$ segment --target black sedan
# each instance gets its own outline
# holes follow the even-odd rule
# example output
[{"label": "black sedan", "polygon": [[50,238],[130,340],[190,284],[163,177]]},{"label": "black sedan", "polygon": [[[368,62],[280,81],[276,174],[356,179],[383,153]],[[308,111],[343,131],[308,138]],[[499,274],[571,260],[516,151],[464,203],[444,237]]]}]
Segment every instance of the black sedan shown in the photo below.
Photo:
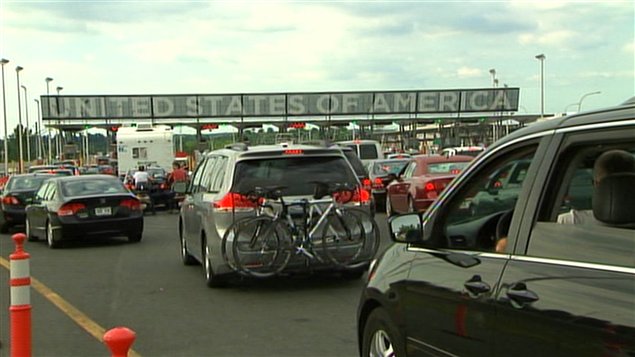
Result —
[{"label": "black sedan", "polygon": [[45,237],[49,247],[54,248],[58,247],[61,241],[73,238],[83,238],[89,236],[113,236],[122,235],[127,236],[130,242],[138,242],[142,239],[143,225],[143,214],[140,201],[124,187],[122,183],[115,177],[108,175],[91,175],[53,178],[44,183],[35,196],[31,205],[26,207],[26,235],[31,240]]},{"label": "black sedan", "polygon": [[10,228],[17,225],[21,225],[25,223],[25,208],[31,201],[36,192],[45,180],[55,176],[53,174],[31,173],[33,174],[14,175],[9,178],[2,195],[1,200],[0,229],[0,233],[7,233]]}]

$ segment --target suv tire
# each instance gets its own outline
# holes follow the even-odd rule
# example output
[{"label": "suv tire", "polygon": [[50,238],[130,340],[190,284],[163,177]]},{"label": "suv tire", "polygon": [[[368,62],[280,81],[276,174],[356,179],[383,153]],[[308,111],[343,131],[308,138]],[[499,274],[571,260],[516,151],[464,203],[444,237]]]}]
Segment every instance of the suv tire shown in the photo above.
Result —
[{"label": "suv tire", "polygon": [[180,249],[181,247],[180,252],[183,264],[186,265],[195,265],[197,262],[195,258],[190,254],[184,237],[183,236],[183,228],[181,222],[179,224],[179,229]]},{"label": "suv tire", "polygon": [[205,275],[206,285],[211,288],[216,288],[223,287],[227,286],[227,279],[224,277],[216,275],[213,271],[210,254],[210,249],[207,243],[205,236],[203,236],[202,243],[202,257]]},{"label": "suv tire", "polygon": [[393,323],[385,309],[378,307],[370,313],[364,327],[362,349],[362,356],[394,356],[399,357],[406,356],[404,344],[404,340],[394,322]]}]

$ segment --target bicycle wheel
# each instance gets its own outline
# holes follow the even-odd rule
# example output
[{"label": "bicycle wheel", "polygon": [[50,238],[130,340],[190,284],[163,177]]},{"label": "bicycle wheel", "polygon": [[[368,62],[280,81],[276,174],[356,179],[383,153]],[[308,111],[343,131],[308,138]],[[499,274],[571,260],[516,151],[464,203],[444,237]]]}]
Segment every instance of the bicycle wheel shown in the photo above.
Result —
[{"label": "bicycle wheel", "polygon": [[240,268],[238,268],[234,262],[232,250],[232,246],[236,232],[236,231],[242,222],[253,219],[252,217],[247,217],[234,221],[228,228],[225,232],[221,241],[221,254],[224,261],[226,263],[230,266],[230,268],[237,272],[240,272]]},{"label": "bicycle wheel", "polygon": [[351,268],[356,268],[365,264],[374,258],[378,251],[380,246],[380,230],[374,218],[366,211],[362,209],[354,207],[343,207],[342,210],[349,214],[355,215],[361,222],[364,228],[364,245],[361,252],[357,258],[357,264],[352,264],[348,266]]},{"label": "bicycle wheel", "polygon": [[291,236],[284,223],[280,221],[267,216],[251,218],[245,220],[241,220],[233,231],[231,242],[226,243],[231,246],[233,262],[239,271],[251,276],[261,278],[271,277],[277,274],[285,268],[291,256],[291,248],[293,244]]},{"label": "bicycle wheel", "polygon": [[365,238],[365,230],[361,220],[356,215],[351,214],[344,210],[336,209],[327,215],[323,225],[322,234],[318,237],[314,237],[313,240],[319,239],[324,256],[334,264],[340,267],[349,268],[356,260],[363,251]]}]

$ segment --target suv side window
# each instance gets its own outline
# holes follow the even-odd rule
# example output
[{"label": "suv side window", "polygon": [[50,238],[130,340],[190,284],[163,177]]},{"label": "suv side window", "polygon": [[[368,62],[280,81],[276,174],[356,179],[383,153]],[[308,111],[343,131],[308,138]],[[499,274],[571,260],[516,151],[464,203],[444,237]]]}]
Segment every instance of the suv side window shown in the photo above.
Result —
[{"label": "suv side window", "polygon": [[[524,175],[517,174],[517,183],[513,186],[506,188],[500,183],[503,178],[507,178],[514,174],[514,168],[525,167],[525,173],[531,164],[538,146],[536,143],[503,154],[493,161],[484,165],[480,165],[480,169],[470,177],[446,206],[440,217],[437,236],[444,237],[444,241],[440,242],[441,248],[465,249],[483,251],[494,251],[497,243],[497,230],[501,229],[506,235],[517,200],[522,190]],[[508,216],[504,227],[498,227],[504,216]]]},{"label": "suv side window", "polygon": [[[602,144],[598,144],[596,139],[592,142],[581,142],[564,149],[554,167],[558,168],[553,174],[546,186],[548,190],[541,204],[537,221],[534,225],[530,237],[527,254],[531,256],[630,267],[635,267],[635,215],[632,195],[635,182],[635,140],[632,139],[607,145],[610,140],[602,140]],[[611,169],[597,162],[601,155],[605,158],[611,156],[615,157],[616,153],[626,159],[610,162]],[[606,186],[615,184],[614,191],[605,191]]]},{"label": "suv side window", "polygon": [[202,161],[197,167],[193,175],[189,191],[193,193],[194,193],[198,192],[198,188],[200,184],[204,169],[208,160],[207,158],[206,160]]},{"label": "suv side window", "polygon": [[214,166],[213,170],[210,175],[210,183],[209,187],[208,192],[216,193],[220,191],[222,187],[227,165],[228,158],[223,156],[219,156],[216,160],[216,164]]},{"label": "suv side window", "polygon": [[199,192],[209,192],[212,178],[216,171],[218,165],[219,157],[214,156],[208,158],[206,164],[205,169],[203,170],[198,189]]}]

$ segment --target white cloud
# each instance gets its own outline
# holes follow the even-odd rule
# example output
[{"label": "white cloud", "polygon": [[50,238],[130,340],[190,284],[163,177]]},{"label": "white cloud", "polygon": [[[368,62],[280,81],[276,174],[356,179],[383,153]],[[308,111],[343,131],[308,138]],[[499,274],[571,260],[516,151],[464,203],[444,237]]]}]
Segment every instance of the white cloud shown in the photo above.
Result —
[{"label": "white cloud", "polygon": [[457,74],[459,78],[469,78],[478,77],[482,76],[483,71],[478,68],[462,67],[458,69]]},{"label": "white cloud", "polygon": [[567,46],[572,43],[572,39],[576,36],[575,32],[567,30],[559,30],[557,31],[547,32],[539,34],[523,34],[519,36],[519,41],[521,45],[532,45],[551,46],[555,47],[560,46]]}]

